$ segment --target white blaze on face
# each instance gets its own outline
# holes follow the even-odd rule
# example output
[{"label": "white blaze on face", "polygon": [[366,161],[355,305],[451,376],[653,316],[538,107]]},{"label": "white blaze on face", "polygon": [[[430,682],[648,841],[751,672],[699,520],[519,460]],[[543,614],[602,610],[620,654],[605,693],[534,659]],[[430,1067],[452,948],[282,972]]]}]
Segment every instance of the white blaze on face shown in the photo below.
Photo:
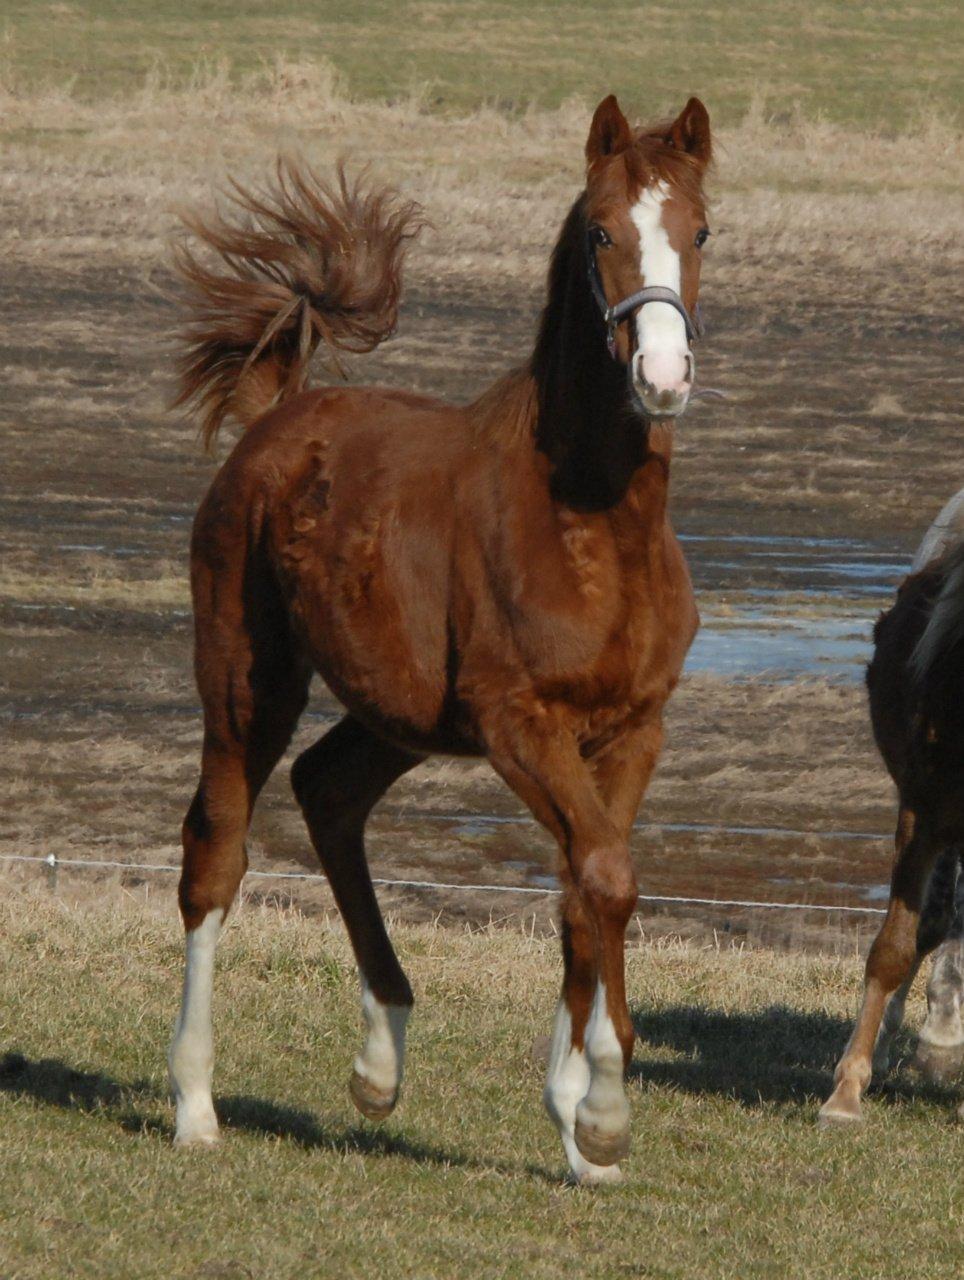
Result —
[{"label": "white blaze on face", "polygon": [[200,926],[186,934],[186,965],[181,1008],[168,1058],[170,1078],[176,1101],[176,1143],[183,1145],[195,1143],[212,1144],[218,1140],[218,1127],[211,1094],[213,1063],[213,1033],[211,1013],[215,951],[224,912],[216,908],[206,916]]},{"label": "white blaze on face", "polygon": [[[634,373],[641,392],[645,383],[657,393],[669,392],[678,397],[687,396],[690,371],[689,348],[683,318],[671,305],[652,301],[641,307],[637,314],[637,353],[634,363]],[[681,292],[681,266],[679,253],[672,246],[661,216],[670,191],[663,182],[644,189],[631,211],[631,218],[639,234],[640,246],[640,273],[645,287],[659,286],[671,289],[679,296]]]}]

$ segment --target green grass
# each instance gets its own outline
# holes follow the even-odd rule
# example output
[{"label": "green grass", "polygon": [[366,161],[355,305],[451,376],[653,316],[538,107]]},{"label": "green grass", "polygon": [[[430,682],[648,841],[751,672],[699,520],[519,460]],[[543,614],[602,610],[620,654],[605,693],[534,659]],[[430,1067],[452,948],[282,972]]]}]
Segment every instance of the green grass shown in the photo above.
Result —
[{"label": "green grass", "polygon": [[251,907],[236,915],[218,954],[216,1098],[226,1137],[217,1152],[175,1152],[162,1063],[178,995],[181,946],[172,910],[159,914],[107,892],[96,907],[68,906],[8,888],[0,920],[4,965],[0,971],[0,1113],[5,1151],[0,1173],[0,1273],[5,1277],[345,1277],[765,1277],[948,1277],[961,1274],[960,1130],[952,1124],[953,1094],[896,1073],[870,1101],[864,1129],[818,1133],[813,1114],[847,1030],[859,983],[858,963],[750,952],[639,946],[630,952],[630,980],[641,1036],[631,1082],[634,1136],[625,1185],[594,1193],[563,1188],[561,1153],[539,1103],[542,1068],[531,1061],[532,1036],[548,1029],[559,967],[555,943],[495,930],[475,935],[413,927],[395,930],[418,996],[404,1097],[396,1116],[377,1130],[358,1120],[343,1087],[360,1034],[356,983],[340,928]]},{"label": "green grass", "polygon": [[26,86],[71,84],[86,98],[134,90],[157,63],[183,82],[200,61],[226,60],[239,75],[280,54],[294,59],[328,59],[344,74],[353,93],[367,98],[392,99],[418,88],[441,109],[464,109],[485,100],[513,109],[530,104],[555,105],[573,94],[584,100],[615,90],[635,107],[659,110],[680,105],[691,92],[704,96],[718,121],[733,123],[761,93],[778,113],[801,107],[807,115],[891,130],[906,127],[922,106],[959,119],[962,42],[958,6],[947,0],[921,6],[857,4],[834,0],[803,5],[785,0],[731,0],[725,4],[596,5],[576,0],[521,4],[514,0],[445,0],[331,2],[236,0],[100,0],[55,3],[7,0],[0,9],[1,46],[8,79]]}]

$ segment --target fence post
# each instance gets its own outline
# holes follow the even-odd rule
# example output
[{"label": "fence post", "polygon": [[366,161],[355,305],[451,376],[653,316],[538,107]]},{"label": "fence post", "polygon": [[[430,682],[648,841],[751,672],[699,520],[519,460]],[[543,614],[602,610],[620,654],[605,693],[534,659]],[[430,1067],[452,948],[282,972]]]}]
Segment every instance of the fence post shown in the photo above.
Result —
[{"label": "fence post", "polygon": [[48,888],[51,894],[56,894],[58,881],[58,861],[55,853],[50,852],[44,859],[47,870]]}]

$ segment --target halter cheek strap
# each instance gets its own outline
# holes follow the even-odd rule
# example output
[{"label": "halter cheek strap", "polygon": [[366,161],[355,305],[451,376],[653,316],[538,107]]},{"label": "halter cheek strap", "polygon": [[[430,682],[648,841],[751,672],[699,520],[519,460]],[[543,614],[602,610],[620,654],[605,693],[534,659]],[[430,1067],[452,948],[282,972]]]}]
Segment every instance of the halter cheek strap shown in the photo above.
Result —
[{"label": "halter cheek strap", "polygon": [[588,233],[586,243],[589,282],[606,326],[607,347],[612,358],[616,359],[616,334],[618,326],[625,318],[647,303],[660,302],[671,306],[683,319],[687,340],[691,344],[704,333],[698,305],[692,317],[678,294],[672,289],[662,286],[649,286],[625,298],[613,305],[609,304],[602,286],[595,250]]}]

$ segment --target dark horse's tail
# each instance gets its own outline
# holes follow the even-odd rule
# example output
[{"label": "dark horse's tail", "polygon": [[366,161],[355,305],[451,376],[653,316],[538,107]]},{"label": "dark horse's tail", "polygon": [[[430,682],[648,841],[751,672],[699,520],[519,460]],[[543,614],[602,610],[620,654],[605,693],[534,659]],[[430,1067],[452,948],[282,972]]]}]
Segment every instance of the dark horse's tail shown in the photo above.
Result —
[{"label": "dark horse's tail", "polygon": [[207,263],[183,242],[176,247],[176,269],[186,289],[187,321],[181,335],[186,348],[179,362],[180,387],[174,404],[194,403],[201,413],[201,434],[208,445],[227,416],[249,425],[269,408],[306,387],[310,357],[323,339],[337,367],[337,352],[367,353],[393,332],[396,322],[402,264],[407,243],[422,226],[420,208],[389,190],[370,190],[338,169],[335,183],[327,186],[303,162],[279,157],[273,182],[264,194],[231,183],[231,214],[185,215],[184,224],[215,256]]}]

